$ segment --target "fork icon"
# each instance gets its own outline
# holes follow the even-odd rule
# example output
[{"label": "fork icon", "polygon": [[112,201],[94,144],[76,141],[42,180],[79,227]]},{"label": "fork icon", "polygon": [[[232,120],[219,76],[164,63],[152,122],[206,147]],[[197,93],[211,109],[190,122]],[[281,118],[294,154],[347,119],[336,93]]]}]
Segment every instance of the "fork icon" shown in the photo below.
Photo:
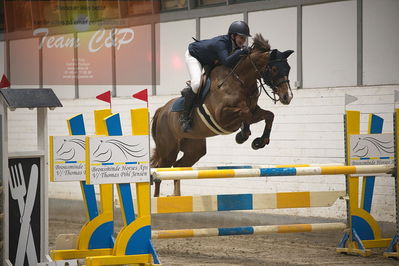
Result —
[{"label": "fork icon", "polygon": [[[9,184],[12,198],[18,201],[18,203],[21,219],[21,226],[16,257],[14,265],[17,266],[23,266],[25,259],[25,252],[27,256],[29,265],[37,265],[38,262],[34,240],[30,223],[30,218],[36,195],[38,179],[38,168],[36,164],[32,165],[31,170],[28,191],[27,193],[22,165],[20,163],[17,165],[10,166],[10,177]],[[26,201],[23,200],[26,195],[27,194]]]}]

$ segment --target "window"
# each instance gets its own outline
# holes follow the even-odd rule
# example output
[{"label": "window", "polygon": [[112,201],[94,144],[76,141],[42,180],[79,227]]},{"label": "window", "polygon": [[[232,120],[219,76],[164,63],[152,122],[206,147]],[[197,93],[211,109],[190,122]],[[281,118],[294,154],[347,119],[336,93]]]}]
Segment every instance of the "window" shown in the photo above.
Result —
[{"label": "window", "polygon": [[182,9],[186,9],[187,7],[187,0],[162,0],[161,3],[161,9],[164,10],[171,10]]}]

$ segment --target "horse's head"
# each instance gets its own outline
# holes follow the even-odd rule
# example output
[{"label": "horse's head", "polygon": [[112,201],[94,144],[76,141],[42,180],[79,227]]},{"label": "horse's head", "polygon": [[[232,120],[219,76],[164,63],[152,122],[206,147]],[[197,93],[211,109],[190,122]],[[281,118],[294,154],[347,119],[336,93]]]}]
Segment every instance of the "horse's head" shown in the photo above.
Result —
[{"label": "horse's head", "polygon": [[78,150],[80,149],[84,151],[85,149],[85,144],[84,140],[78,139],[65,139],[60,147],[56,152],[56,160],[68,161],[72,160],[76,160],[75,155],[78,154]]},{"label": "horse's head", "polygon": [[288,78],[290,70],[290,67],[286,59],[295,51],[289,50],[282,52],[276,49],[270,51],[270,46],[267,41],[263,39],[262,35],[256,34],[254,38],[253,51],[254,56],[250,56],[256,61],[260,61],[256,64],[260,66],[259,71],[264,83],[268,85],[272,89],[274,94],[277,94],[281,103],[288,105],[293,97]]}]

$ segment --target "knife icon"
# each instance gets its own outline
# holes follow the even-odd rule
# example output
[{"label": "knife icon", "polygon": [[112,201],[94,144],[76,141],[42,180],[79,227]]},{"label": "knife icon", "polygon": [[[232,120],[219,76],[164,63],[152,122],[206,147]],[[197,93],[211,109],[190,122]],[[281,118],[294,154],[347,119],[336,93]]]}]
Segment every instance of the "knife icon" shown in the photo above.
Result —
[{"label": "knife icon", "polygon": [[18,243],[17,252],[15,263],[15,266],[20,266],[24,265],[24,262],[27,245],[30,226],[30,221],[36,195],[38,180],[38,168],[35,164],[31,166],[31,170],[29,182],[27,195],[25,203],[25,209],[21,221],[21,226]]}]

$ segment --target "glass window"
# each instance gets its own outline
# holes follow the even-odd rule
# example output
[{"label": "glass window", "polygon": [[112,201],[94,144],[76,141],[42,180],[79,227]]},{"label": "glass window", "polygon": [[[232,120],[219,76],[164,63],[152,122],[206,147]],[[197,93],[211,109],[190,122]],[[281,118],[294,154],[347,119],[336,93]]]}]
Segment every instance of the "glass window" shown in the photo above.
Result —
[{"label": "glass window", "polygon": [[161,9],[164,10],[168,10],[183,9],[187,8],[187,0],[162,0],[161,3]]},{"label": "glass window", "polygon": [[128,12],[129,16],[132,16],[140,14],[148,14],[152,13],[153,0],[130,0],[128,3]]},{"label": "glass window", "polygon": [[214,5],[225,4],[226,2],[226,0],[198,0],[200,1],[200,5]]},{"label": "glass window", "polygon": [[18,0],[16,1],[5,1],[5,12],[7,31],[12,32],[19,30],[27,30],[32,28],[32,21],[31,2],[24,0]]},{"label": "glass window", "polygon": [[60,9],[57,0],[52,0],[50,1],[32,1],[33,27],[34,29],[43,27],[58,26],[60,23]]}]

